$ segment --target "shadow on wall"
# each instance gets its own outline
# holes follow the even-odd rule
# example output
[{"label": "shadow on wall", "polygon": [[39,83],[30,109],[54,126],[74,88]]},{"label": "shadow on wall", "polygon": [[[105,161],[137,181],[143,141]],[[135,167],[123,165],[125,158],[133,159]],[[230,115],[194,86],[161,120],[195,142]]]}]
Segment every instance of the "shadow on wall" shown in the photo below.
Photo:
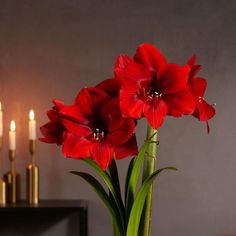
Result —
[{"label": "shadow on wall", "polygon": [[[4,217],[1,216],[0,225],[0,235],[3,236],[55,236],[59,234],[57,233],[61,231],[60,236],[79,236],[80,234],[78,214],[70,213],[50,213],[48,212],[44,214],[43,212],[37,213],[32,213],[28,214],[27,212],[21,213],[23,212],[19,212],[13,213],[8,212],[4,213]],[[65,224],[66,222],[66,226],[60,231],[60,225],[63,220]]]}]

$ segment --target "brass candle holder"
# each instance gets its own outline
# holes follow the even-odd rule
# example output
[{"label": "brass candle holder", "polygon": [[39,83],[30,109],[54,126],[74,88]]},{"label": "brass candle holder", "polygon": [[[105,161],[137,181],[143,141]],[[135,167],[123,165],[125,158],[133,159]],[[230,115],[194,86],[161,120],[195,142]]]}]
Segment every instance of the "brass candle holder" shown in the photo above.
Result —
[{"label": "brass candle holder", "polygon": [[19,189],[20,177],[15,171],[14,163],[16,155],[15,154],[15,150],[9,150],[10,169],[10,171],[4,175],[4,177],[6,184],[6,199],[8,203],[16,203],[19,199]]},{"label": "brass candle holder", "polygon": [[3,138],[4,137],[0,136],[0,152],[2,150],[3,142]]},{"label": "brass candle holder", "polygon": [[27,167],[27,199],[29,204],[32,204],[37,205],[39,200],[39,168],[36,166],[35,161],[36,142],[36,140],[30,140],[29,143],[29,147],[31,158],[31,162]]},{"label": "brass candle holder", "polygon": [[[0,177],[0,205],[5,205],[6,203],[6,184],[4,180]],[[2,140],[2,136],[0,136],[0,153],[2,149],[2,144],[3,144]]]},{"label": "brass candle holder", "polygon": [[0,179],[0,205],[5,205],[6,203],[6,185],[5,181],[1,178]]}]

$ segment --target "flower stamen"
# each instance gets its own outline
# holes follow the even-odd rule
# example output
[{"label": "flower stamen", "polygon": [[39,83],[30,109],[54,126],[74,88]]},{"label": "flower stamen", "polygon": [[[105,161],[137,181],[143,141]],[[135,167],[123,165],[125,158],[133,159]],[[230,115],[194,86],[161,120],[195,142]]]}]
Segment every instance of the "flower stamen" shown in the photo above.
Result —
[{"label": "flower stamen", "polygon": [[148,101],[152,101],[156,99],[158,99],[162,97],[162,93],[156,92],[158,91],[153,91],[153,89],[151,89],[146,93],[147,95],[147,99]]},{"label": "flower stamen", "polygon": [[201,104],[202,101],[204,101],[204,97],[200,96],[199,95],[198,100]]},{"label": "flower stamen", "polygon": [[162,97],[162,93],[159,93],[155,91],[154,93],[156,98],[161,98]]},{"label": "flower stamen", "polygon": [[99,140],[103,139],[105,135],[104,131],[103,131],[98,128],[97,127],[93,133],[93,137],[95,140]]}]

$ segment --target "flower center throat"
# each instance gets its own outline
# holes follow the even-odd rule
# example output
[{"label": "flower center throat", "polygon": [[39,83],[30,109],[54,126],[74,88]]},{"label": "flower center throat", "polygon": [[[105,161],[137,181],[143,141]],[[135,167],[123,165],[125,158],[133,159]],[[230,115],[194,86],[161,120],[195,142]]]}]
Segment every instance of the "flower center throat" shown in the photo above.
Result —
[{"label": "flower center throat", "polygon": [[99,140],[104,139],[105,134],[104,131],[103,131],[98,128],[97,127],[93,133],[93,137],[95,140]]}]

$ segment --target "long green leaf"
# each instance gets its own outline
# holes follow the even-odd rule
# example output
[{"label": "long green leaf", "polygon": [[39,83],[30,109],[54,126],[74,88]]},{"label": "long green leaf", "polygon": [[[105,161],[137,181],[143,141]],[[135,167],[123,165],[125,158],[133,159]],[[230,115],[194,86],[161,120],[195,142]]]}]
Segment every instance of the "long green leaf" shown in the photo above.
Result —
[{"label": "long green leaf", "polygon": [[95,191],[106,206],[110,213],[112,217],[112,222],[116,222],[117,226],[115,229],[117,233],[118,231],[120,236],[124,235],[123,234],[122,229],[122,221],[121,221],[119,213],[116,208],[112,203],[112,202],[107,193],[101,184],[91,175],[87,173],[74,171],[71,171],[72,174],[79,176],[85,180],[85,181],[91,185],[94,190]]},{"label": "long green leaf", "polygon": [[125,202],[127,202],[127,198],[126,200],[128,193],[127,195],[129,182],[130,181],[130,177],[133,167],[135,159],[135,157],[133,157],[130,162],[128,168],[126,176],[125,185]]},{"label": "long green leaf", "polygon": [[126,236],[137,236],[138,234],[139,225],[142,212],[147,194],[153,182],[158,175],[164,170],[177,170],[176,168],[172,167],[164,167],[166,168],[162,168],[156,171],[145,180],[142,185],[136,197],[132,208],[130,213],[130,217],[128,223],[127,231]]},{"label": "long green leaf", "polygon": [[118,171],[115,159],[113,158],[111,162],[109,167],[109,171],[111,178],[115,184],[119,195],[120,195],[120,199],[121,198],[121,194],[120,185]]},{"label": "long green leaf", "polygon": [[132,207],[136,191],[137,185],[141,170],[144,157],[148,146],[150,141],[155,134],[153,134],[149,139],[145,141],[140,150],[137,157],[134,162],[129,178],[129,180],[126,195],[125,197],[126,201],[126,212],[127,220],[128,220],[131,208]]},{"label": "long green leaf", "polygon": [[120,195],[115,183],[107,172],[102,170],[100,166],[98,166],[96,162],[89,158],[85,158],[87,159],[82,159],[97,172],[103,180],[107,186],[115,202],[116,206],[119,211],[121,220],[122,220],[122,229],[124,233],[125,231],[125,213],[125,209]]}]

